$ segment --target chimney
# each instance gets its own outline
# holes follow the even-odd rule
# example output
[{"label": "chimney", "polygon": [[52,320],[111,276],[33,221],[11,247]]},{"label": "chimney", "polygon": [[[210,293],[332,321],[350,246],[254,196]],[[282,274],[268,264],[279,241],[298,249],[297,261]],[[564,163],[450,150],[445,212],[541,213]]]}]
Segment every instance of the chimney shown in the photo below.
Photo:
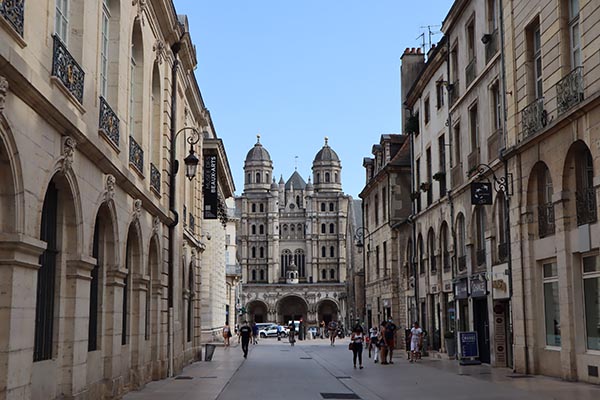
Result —
[{"label": "chimney", "polygon": [[409,114],[405,109],[404,103],[406,100],[408,92],[421,72],[425,65],[425,57],[420,48],[411,48],[410,50],[407,48],[401,58],[401,72],[400,70],[401,78],[401,98],[402,100],[401,107],[402,127],[404,125],[406,118]]}]

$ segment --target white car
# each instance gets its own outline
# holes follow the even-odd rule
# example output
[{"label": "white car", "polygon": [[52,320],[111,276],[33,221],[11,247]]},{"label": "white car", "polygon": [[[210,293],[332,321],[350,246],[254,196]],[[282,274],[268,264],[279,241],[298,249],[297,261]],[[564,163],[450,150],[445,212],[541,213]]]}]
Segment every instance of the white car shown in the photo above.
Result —
[{"label": "white car", "polygon": [[276,324],[272,324],[270,325],[259,329],[259,334],[260,338],[275,337],[277,336],[278,330],[278,325]]}]

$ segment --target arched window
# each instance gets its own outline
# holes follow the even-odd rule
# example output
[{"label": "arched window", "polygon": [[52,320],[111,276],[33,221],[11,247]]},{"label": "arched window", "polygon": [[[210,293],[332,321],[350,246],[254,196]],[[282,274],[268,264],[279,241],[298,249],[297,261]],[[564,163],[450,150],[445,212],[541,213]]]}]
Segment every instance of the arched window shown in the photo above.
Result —
[{"label": "arched window", "polygon": [[265,174],[265,182],[268,183],[269,183],[269,174],[267,171]]},{"label": "arched window", "polygon": [[335,248],[334,246],[330,246],[330,257],[333,257],[331,258],[335,257]]},{"label": "arched window", "polygon": [[321,210],[322,212],[326,211],[326,205],[325,203],[321,203]]},{"label": "arched window", "polygon": [[265,272],[262,268],[260,271],[260,281],[265,281]]},{"label": "arched window", "polygon": [[286,234],[287,234],[288,229],[288,225],[286,224],[284,224],[283,227],[283,233]]},{"label": "arched window", "polygon": [[538,168],[538,226],[540,239],[555,233],[555,224],[554,205],[552,201],[553,191],[553,185],[550,172],[545,164]]},{"label": "arched window", "polygon": [[255,175],[256,179],[256,183],[261,183],[261,176],[259,172],[258,171]]},{"label": "arched window", "polygon": [[321,178],[320,173],[317,173],[316,176],[315,183],[319,184],[321,179],[320,180],[320,176]]},{"label": "arched window", "polygon": [[457,251],[456,251],[458,259],[457,258],[458,270],[463,271],[467,269],[466,262],[466,237],[465,220],[462,213],[457,216]]},{"label": "arched window", "polygon": [[262,225],[259,225],[259,234],[263,235],[264,233],[264,225],[260,224]]},{"label": "arched window", "polygon": [[337,173],[334,174],[335,178],[335,183],[339,183],[339,177]]},{"label": "arched window", "polygon": [[251,234],[254,235],[256,234],[256,225],[252,225],[251,228]]},{"label": "arched window", "polygon": [[326,257],[326,247],[324,246],[322,246],[321,251],[321,255],[322,257]]},{"label": "arched window", "polygon": [[292,224],[290,226],[290,231],[293,232],[295,231],[295,226],[296,225]]},{"label": "arched window", "polygon": [[251,273],[252,277],[252,281],[256,281],[256,271],[254,268]]},{"label": "arched window", "polygon": [[251,183],[251,175],[249,172],[246,177],[246,183]]},{"label": "arched window", "polygon": [[335,226],[332,222],[329,226],[329,233],[331,234],[335,233]]},{"label": "arched window", "polygon": [[298,194],[296,197],[296,204],[299,208],[301,205],[300,201],[300,197]]},{"label": "arched window", "polygon": [[305,277],[305,255],[303,250],[301,249],[296,249],[294,253],[294,261],[298,268],[300,278],[301,277]]},{"label": "arched window", "polygon": [[251,252],[252,258],[256,258],[256,247],[252,247],[251,250]]},{"label": "arched window", "polygon": [[330,176],[329,172],[326,172],[325,175],[325,181],[326,183],[330,183]]},{"label": "arched window", "polygon": [[441,229],[440,235],[441,251],[442,261],[442,265],[444,272],[448,272],[451,268],[451,264],[450,259],[448,247],[448,225],[444,222]]},{"label": "arched window", "polygon": [[256,212],[256,204],[254,203],[252,203],[251,208],[251,212],[254,212],[252,213]]},{"label": "arched window", "polygon": [[327,272],[324,268],[321,272],[321,276],[322,280],[326,280],[327,278]]},{"label": "arched window", "polygon": [[330,269],[330,279],[333,280],[335,279],[335,269],[331,268],[333,269]]},{"label": "arched window", "polygon": [[259,250],[259,254],[260,258],[264,258],[265,254],[264,253],[264,247],[260,247]]},{"label": "arched window", "polygon": [[334,203],[329,203],[329,211],[334,211],[335,209]]},{"label": "arched window", "polygon": [[[139,20],[134,23],[132,38],[130,61],[129,111],[128,127],[130,139],[130,146],[137,148],[143,148],[143,105],[144,83],[144,58],[141,28]],[[142,156],[138,161],[133,164],[137,170],[143,174],[143,168],[144,162]]]},{"label": "arched window", "polygon": [[423,274],[425,273],[425,269],[424,264],[425,264],[424,260],[423,245],[423,239],[421,235],[420,234],[417,240],[417,261],[419,264],[419,274]]},{"label": "arched window", "polygon": [[288,266],[291,264],[292,258],[292,254],[290,250],[288,249],[284,249],[281,253],[281,276],[284,277]]},{"label": "arched window", "polygon": [[264,212],[264,205],[265,204],[261,203],[259,205],[259,210],[260,212]]},{"label": "arched window", "polygon": [[428,241],[427,245],[428,249],[429,263],[430,272],[434,275],[437,271],[437,268],[435,254],[435,241],[433,229],[430,229],[428,235]]},{"label": "arched window", "polygon": [[321,233],[326,233],[326,224],[322,223],[321,226]]}]

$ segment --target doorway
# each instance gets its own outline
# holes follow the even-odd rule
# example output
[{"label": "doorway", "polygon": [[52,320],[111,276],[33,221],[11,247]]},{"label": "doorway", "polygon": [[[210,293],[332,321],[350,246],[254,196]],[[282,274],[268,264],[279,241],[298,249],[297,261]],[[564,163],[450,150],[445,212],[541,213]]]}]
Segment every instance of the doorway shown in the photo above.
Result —
[{"label": "doorway", "polygon": [[479,356],[479,360],[483,363],[490,364],[490,352],[489,329],[488,306],[487,297],[482,298],[473,298],[473,312],[474,328],[477,333],[478,338]]}]

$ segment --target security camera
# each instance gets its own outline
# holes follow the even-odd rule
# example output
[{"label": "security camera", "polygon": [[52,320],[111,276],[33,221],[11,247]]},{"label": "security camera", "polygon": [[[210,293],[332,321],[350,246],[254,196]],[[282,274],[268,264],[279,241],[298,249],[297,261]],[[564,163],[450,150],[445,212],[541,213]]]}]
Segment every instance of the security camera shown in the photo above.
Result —
[{"label": "security camera", "polygon": [[492,35],[490,34],[484,34],[481,39],[481,40],[484,45],[489,43],[491,41]]}]

